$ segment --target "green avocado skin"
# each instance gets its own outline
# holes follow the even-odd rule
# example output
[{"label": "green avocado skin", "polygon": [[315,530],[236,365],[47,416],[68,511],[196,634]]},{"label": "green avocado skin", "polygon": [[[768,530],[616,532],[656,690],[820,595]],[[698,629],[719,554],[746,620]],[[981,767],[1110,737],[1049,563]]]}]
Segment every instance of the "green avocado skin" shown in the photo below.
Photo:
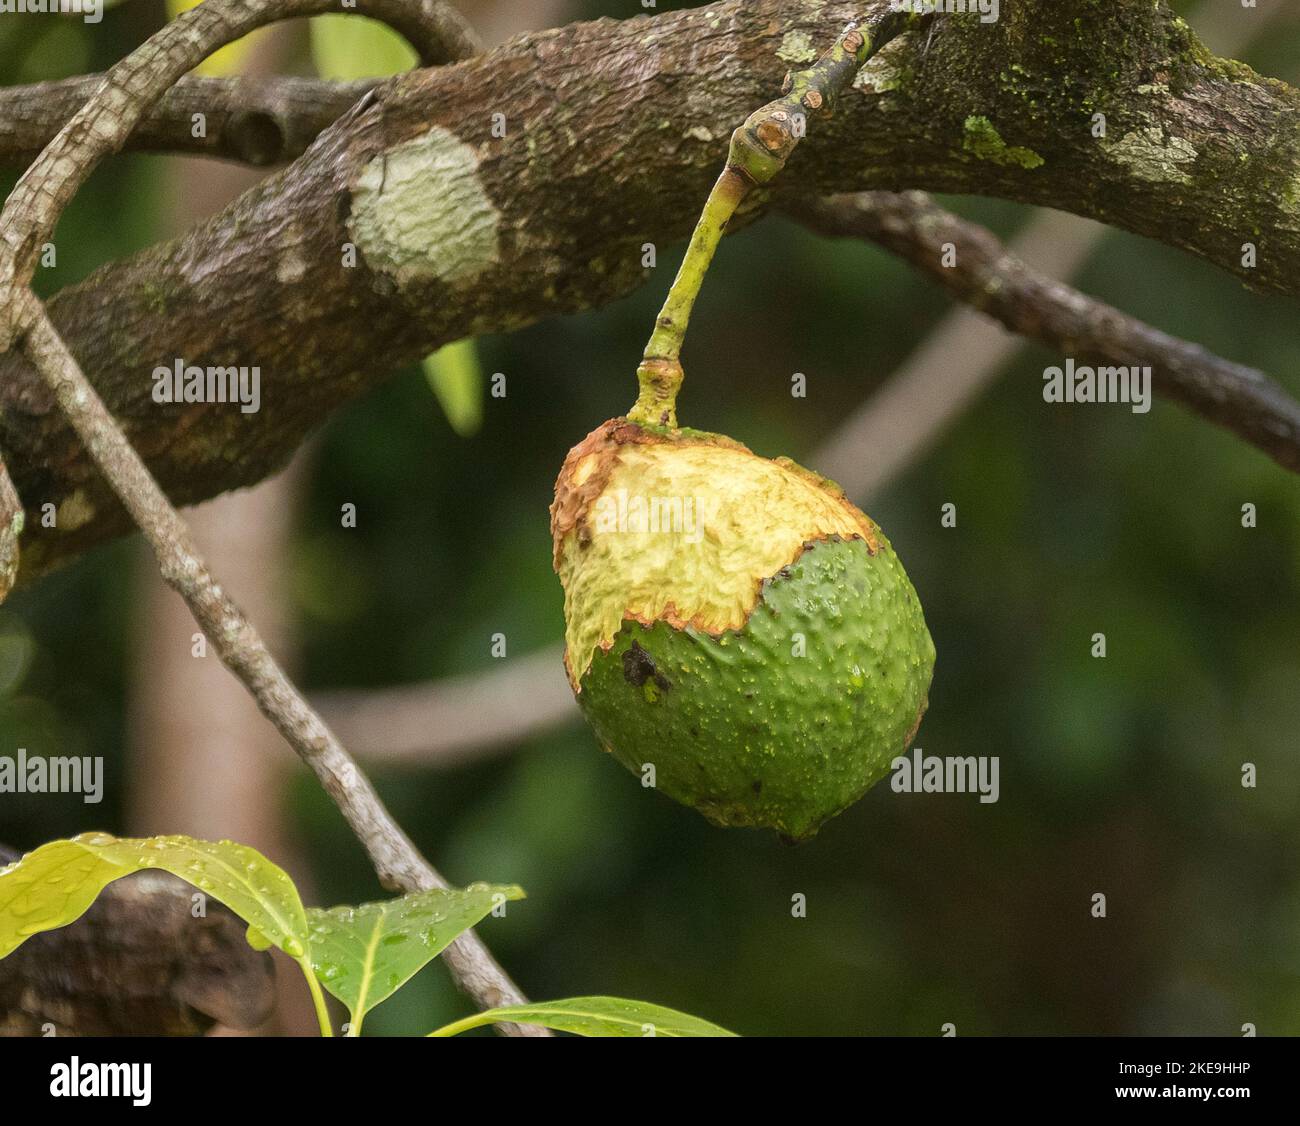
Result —
[{"label": "green avocado skin", "polygon": [[916,593],[884,536],[874,557],[861,539],[833,539],[809,544],[797,560],[763,583],[760,598],[744,627],[716,636],[660,621],[650,626],[627,620],[608,651],[598,651],[581,683],[578,702],[605,748],[637,775],[653,763],[655,787],[721,826],[767,827],[793,840],[807,839],[887,773],[894,758],[904,753],[925,706],[936,654]]}]

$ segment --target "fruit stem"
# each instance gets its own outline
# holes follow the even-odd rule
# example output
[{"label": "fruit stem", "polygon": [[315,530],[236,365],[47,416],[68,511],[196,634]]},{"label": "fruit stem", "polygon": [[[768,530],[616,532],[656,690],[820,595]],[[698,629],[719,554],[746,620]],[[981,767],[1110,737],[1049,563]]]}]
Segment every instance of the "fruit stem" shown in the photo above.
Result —
[{"label": "fruit stem", "polygon": [[707,199],[678,272],[659,315],[638,369],[639,397],[626,417],[642,425],[677,428],[676,398],[683,379],[680,355],[691,312],[718,244],[730,220],[753,187],[768,184],[782,169],[805,132],[809,114],[831,111],[838,95],[850,86],[858,71],[874,54],[906,28],[932,18],[886,7],[859,24],[850,23],[823,56],[807,69],[786,74],[781,98],[754,112],[732,135],[727,162]]},{"label": "fruit stem", "polygon": [[659,315],[637,372],[640,392],[636,403],[627,417],[641,424],[676,428],[675,400],[684,375],[679,357],[691,310],[728,221],[747,194],[751,184],[729,160],[707,199],[678,272]]}]

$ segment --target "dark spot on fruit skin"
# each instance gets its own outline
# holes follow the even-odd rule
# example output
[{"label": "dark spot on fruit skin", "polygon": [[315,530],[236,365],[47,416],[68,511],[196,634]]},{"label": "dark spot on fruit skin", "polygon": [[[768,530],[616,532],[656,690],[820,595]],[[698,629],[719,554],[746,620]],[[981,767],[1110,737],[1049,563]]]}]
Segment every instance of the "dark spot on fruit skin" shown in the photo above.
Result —
[{"label": "dark spot on fruit skin", "polygon": [[666,691],[670,689],[671,685],[667,678],[658,672],[654,659],[634,640],[632,644],[622,655],[623,674],[626,681],[635,687],[643,687],[648,680],[652,680],[659,689]]}]

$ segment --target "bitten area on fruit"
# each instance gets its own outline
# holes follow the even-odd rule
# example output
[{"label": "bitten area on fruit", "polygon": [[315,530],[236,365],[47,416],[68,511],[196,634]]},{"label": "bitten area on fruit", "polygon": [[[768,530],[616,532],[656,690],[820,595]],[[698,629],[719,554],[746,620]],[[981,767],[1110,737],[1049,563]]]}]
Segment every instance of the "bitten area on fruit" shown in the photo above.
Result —
[{"label": "bitten area on fruit", "polygon": [[566,593],[566,662],[575,692],[596,651],[608,649],[625,621],[659,622],[712,634],[742,628],[758,601],[762,584],[798,558],[809,544],[835,537],[861,540],[872,554],[879,547],[878,528],[830,483],[785,459],[767,460],[728,438],[688,431],[653,431],[616,419],[604,424],[571,451],[561,472],[552,509],[555,563]]}]

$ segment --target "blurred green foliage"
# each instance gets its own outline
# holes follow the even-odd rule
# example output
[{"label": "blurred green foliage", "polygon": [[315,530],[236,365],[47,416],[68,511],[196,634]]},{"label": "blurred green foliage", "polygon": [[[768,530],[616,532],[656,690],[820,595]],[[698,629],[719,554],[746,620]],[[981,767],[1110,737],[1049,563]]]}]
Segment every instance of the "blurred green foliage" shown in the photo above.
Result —
[{"label": "blurred green foliage", "polygon": [[[1150,415],[1042,403],[1040,374],[1054,355],[1029,347],[936,449],[866,507],[892,538],[921,596],[939,654],[929,713],[918,740],[928,753],[1001,755],[1002,801],[989,807],[964,796],[895,795],[883,784],[810,843],[791,850],[766,835],[721,831],[638,785],[579,727],[519,746],[510,756],[453,771],[381,773],[376,780],[400,822],[453,880],[519,882],[530,895],[490,932],[496,954],[534,997],[606,992],[655,999],[747,1033],[935,1033],[949,1021],[963,1034],[1208,1033],[1300,1033],[1300,492],[1296,478],[1225,433],[1158,399]],[[290,566],[305,687],[389,685],[489,667],[491,635],[505,633],[512,657],[561,638],[561,590],[551,571],[546,505],[567,448],[635,398],[634,365],[681,250],[663,248],[651,284],[616,306],[479,341],[484,370],[507,375],[507,398],[486,400],[481,431],[458,440],[414,366],[330,420],[300,516]],[[767,220],[726,240],[704,290],[685,355],[689,376],[680,406],[690,425],[727,432],[765,454],[805,455],[883,382],[950,307],[946,296],[882,253]],[[0,838],[23,848],[93,827],[119,831],[137,544],[120,543],[18,593],[0,613],[0,747],[107,755],[108,802],[1,799]],[[1080,287],[1162,327],[1271,373],[1300,395],[1300,340],[1294,303],[1250,294],[1225,275],[1170,248],[1112,233],[1077,280]],[[153,239],[158,164],[130,155],[109,163],[82,192],[59,229],[60,264],[39,282],[48,292]],[[104,67],[147,33],[159,6],[134,2],[109,11],[95,32],[49,20],[35,37],[0,24],[0,75],[17,83]],[[323,903],[375,897],[374,877],[332,807],[304,772],[293,788],[293,815]],[[442,972],[430,971],[372,1017],[369,1032],[422,1031],[465,1010]],[[1295,21],[1247,56],[1266,72],[1297,81]],[[990,200],[945,201],[1008,235],[1026,212]],[[791,372],[808,374],[808,398],[789,397]],[[338,526],[343,501],[358,505],[358,529]],[[1241,788],[1242,762],[1258,764],[1259,788]],[[1109,918],[1088,916],[1095,891],[1107,893]],[[1089,657],[1092,633],[1107,634],[1107,659]],[[1258,505],[1259,528],[1240,527],[1244,502]],[[957,504],[957,528],[939,526],[943,503]],[[793,894],[807,896],[808,918],[791,917]]]}]

